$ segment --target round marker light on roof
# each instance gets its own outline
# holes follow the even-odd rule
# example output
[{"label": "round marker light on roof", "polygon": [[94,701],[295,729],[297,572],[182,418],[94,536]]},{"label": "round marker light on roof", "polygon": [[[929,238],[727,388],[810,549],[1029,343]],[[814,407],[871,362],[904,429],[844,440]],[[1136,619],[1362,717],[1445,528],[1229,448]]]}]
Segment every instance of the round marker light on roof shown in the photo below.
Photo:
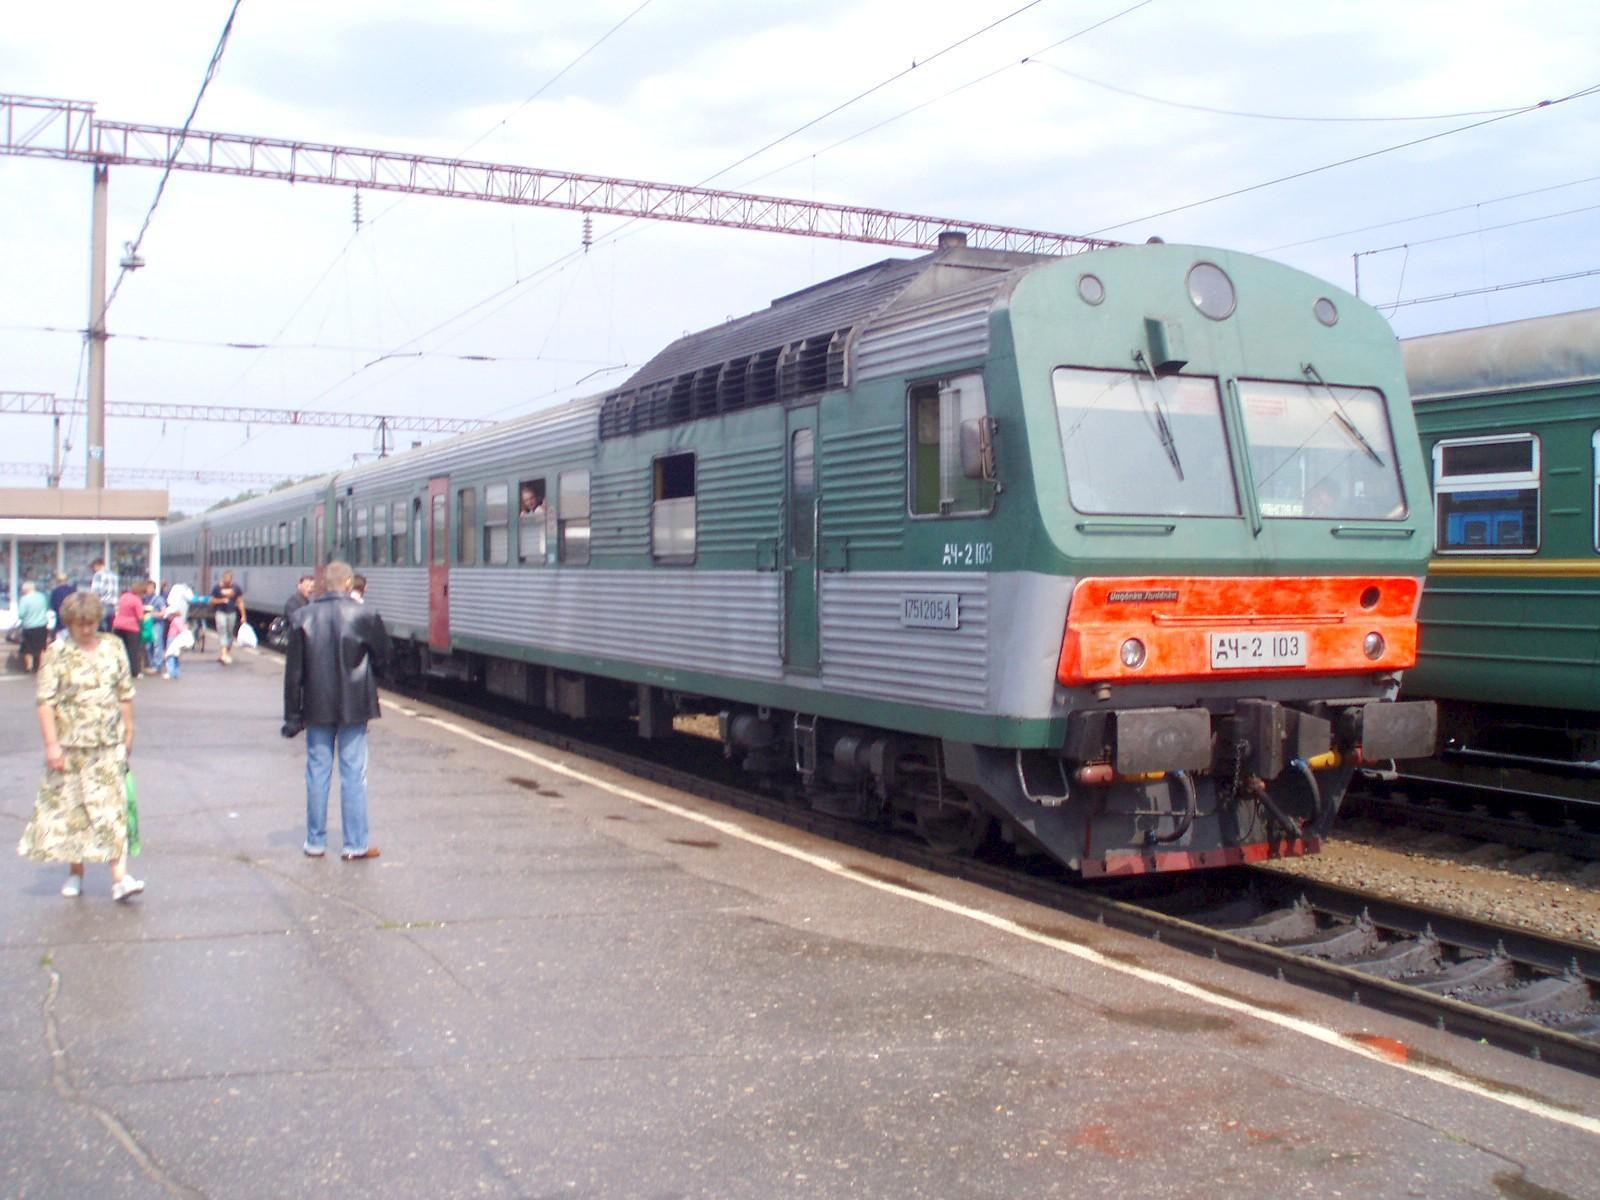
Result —
[{"label": "round marker light on roof", "polygon": [[1339,319],[1339,315],[1336,305],[1329,299],[1325,297],[1317,300],[1314,305],[1314,313],[1318,321],[1329,328],[1336,325]]},{"label": "round marker light on roof", "polygon": [[1130,638],[1123,643],[1120,649],[1120,658],[1124,666],[1130,669],[1136,669],[1142,665],[1146,659],[1146,649],[1142,641],[1136,638]]},{"label": "round marker light on roof", "polygon": [[1367,633],[1363,645],[1364,652],[1368,658],[1374,661],[1382,657],[1386,647],[1385,641],[1381,634],[1375,631]]},{"label": "round marker light on roof", "polygon": [[1187,282],[1190,298],[1198,310],[1205,316],[1214,320],[1223,320],[1232,315],[1236,306],[1236,295],[1234,287],[1227,273],[1213,263],[1201,262],[1195,264],[1188,273]]},{"label": "round marker light on roof", "polygon": [[1105,289],[1101,280],[1095,275],[1091,273],[1085,273],[1078,278],[1078,291],[1081,298],[1090,305],[1098,305],[1105,299]]}]

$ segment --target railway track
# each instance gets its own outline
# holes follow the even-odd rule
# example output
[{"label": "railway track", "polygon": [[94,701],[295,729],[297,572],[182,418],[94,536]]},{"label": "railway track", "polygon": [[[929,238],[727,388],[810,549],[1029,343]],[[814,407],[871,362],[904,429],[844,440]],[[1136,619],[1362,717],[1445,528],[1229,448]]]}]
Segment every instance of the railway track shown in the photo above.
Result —
[{"label": "railway track", "polygon": [[1400,780],[1370,779],[1348,791],[1340,810],[1340,819],[1365,818],[1382,824],[1449,833],[1477,841],[1497,843],[1534,852],[1549,852],[1587,861],[1600,861],[1600,805],[1507,789],[1404,776]]},{"label": "railway track", "polygon": [[842,845],[984,886],[1061,912],[1289,982],[1600,1078],[1600,949],[1254,868],[1086,885],[1055,867],[992,857],[966,858],[937,854],[912,835],[863,825],[814,811],[785,796],[754,793],[736,779],[715,741],[682,735],[665,744],[639,742],[628,728],[612,740],[548,714],[485,708],[473,701],[431,691],[411,693],[416,699],[525,739],[583,755],[642,778],[826,837]]}]

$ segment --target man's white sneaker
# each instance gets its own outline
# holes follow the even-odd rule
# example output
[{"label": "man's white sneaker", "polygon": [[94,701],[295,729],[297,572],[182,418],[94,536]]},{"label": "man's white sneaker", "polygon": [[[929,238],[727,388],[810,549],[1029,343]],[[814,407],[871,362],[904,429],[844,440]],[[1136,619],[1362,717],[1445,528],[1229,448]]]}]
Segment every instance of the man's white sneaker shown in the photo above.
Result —
[{"label": "man's white sneaker", "polygon": [[71,898],[81,897],[83,877],[73,872],[62,885],[60,894],[64,897]]},{"label": "man's white sneaker", "polygon": [[145,886],[143,882],[128,874],[120,880],[114,882],[111,893],[113,900],[121,902],[143,892]]}]

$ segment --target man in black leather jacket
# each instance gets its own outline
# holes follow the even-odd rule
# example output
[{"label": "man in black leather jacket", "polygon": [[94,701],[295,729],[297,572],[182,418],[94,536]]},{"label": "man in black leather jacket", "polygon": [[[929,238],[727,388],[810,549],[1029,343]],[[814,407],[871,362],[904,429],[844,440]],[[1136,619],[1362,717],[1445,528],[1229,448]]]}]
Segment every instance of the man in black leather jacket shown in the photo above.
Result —
[{"label": "man in black leather jacket", "polygon": [[391,643],[379,613],[349,598],[354,573],[348,563],[333,561],[325,569],[323,595],[298,610],[289,623],[284,682],[284,737],[292,737],[304,730],[307,735],[307,835],[302,850],[308,857],[322,857],[326,851],[326,819],[334,753],[339,754],[342,858],[349,861],[378,857],[379,850],[369,841],[366,783],[368,722],[380,716],[376,676],[390,661]]}]

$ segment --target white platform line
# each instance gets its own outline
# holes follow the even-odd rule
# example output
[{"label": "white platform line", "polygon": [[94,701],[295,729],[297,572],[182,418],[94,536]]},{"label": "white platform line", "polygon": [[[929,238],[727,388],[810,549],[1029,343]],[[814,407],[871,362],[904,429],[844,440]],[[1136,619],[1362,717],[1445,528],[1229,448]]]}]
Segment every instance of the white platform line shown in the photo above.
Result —
[{"label": "white platform line", "polygon": [[1522,1112],[1592,1134],[1600,1134],[1600,1119],[1492,1088],[1449,1069],[1402,1061],[1317,1023],[1275,1012],[1172,976],[1112,959],[1081,943],[1031,930],[1005,917],[863,875],[837,861],[746,829],[733,821],[701,813],[597,777],[516,746],[490,738],[454,722],[404,707],[392,706],[404,715],[414,717],[451,733],[616,796],[685,819],[849,881],[988,926],[1003,933],[1059,951],[1096,966],[1209,1005],[1266,1023],[1362,1058]]}]

